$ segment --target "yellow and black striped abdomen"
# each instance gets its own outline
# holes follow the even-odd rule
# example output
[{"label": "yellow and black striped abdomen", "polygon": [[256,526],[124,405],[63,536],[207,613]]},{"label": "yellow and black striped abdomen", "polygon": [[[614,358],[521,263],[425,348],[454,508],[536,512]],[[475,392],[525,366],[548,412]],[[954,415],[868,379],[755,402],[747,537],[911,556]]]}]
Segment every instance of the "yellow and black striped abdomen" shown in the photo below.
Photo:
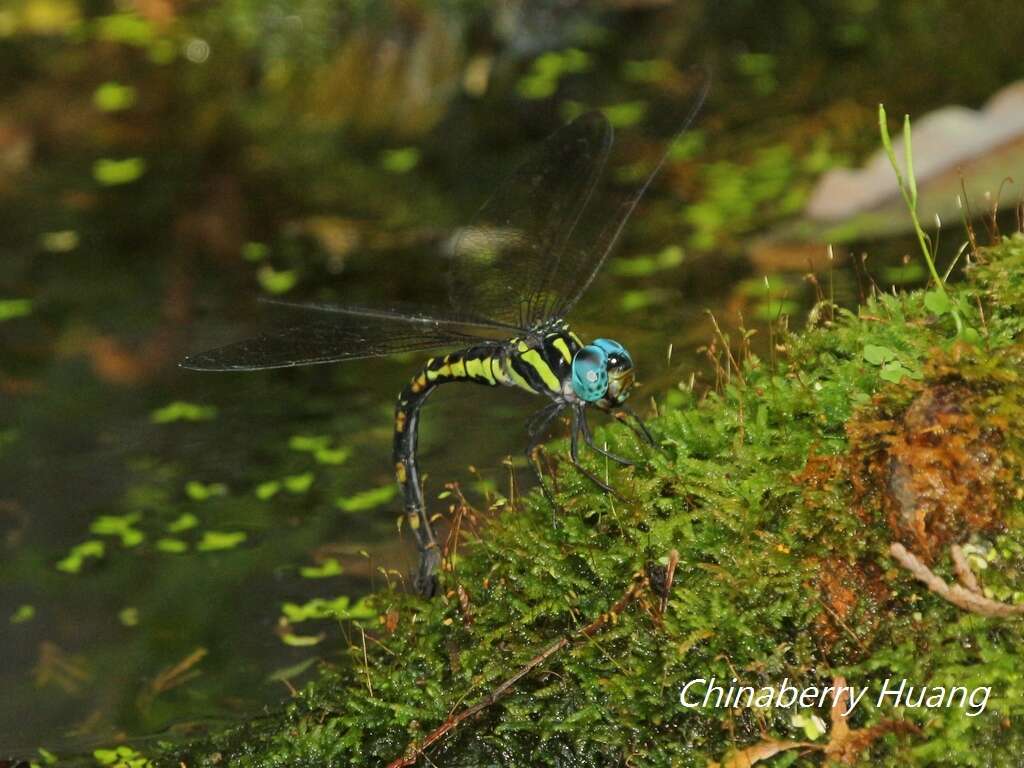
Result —
[{"label": "yellow and black striped abdomen", "polygon": [[[422,405],[437,386],[448,382],[469,381],[490,386],[514,386],[535,394],[545,394],[557,399],[564,395],[564,382],[571,380],[572,357],[581,345],[579,338],[562,326],[531,340],[514,339],[505,343],[485,343],[429,360],[403,390],[396,405],[393,456],[396,478],[403,491],[407,517],[423,557],[419,578],[425,580],[436,571],[440,561],[440,553],[423,497],[416,456],[418,437],[418,421]],[[425,582],[416,586],[421,592],[429,586]]]},{"label": "yellow and black striped abdomen", "polygon": [[393,450],[393,461],[397,480],[402,489],[407,517],[421,554],[420,570],[417,576],[417,590],[422,594],[430,594],[435,573],[440,563],[440,553],[424,502],[416,457],[418,437],[418,421],[422,404],[438,385],[454,381],[470,381],[491,386],[506,384],[504,369],[505,344],[492,343],[479,345],[430,360],[402,391],[396,405]]}]

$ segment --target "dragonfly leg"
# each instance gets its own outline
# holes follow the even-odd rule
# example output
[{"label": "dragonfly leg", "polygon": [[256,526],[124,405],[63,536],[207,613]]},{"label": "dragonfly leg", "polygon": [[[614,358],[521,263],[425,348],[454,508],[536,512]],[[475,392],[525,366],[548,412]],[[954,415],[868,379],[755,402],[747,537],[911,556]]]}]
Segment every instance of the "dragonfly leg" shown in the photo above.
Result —
[{"label": "dragonfly leg", "polygon": [[561,411],[563,407],[560,403],[551,403],[533,415],[528,423],[528,434],[530,438],[530,442],[526,450],[527,463],[532,469],[544,496],[552,506],[553,510],[557,510],[559,507],[545,481],[535,454],[539,448],[546,429],[551,422]]},{"label": "dragonfly leg", "polygon": [[579,415],[579,424],[581,433],[587,446],[596,452],[623,466],[634,466],[635,462],[624,458],[601,447],[595,443],[587,421],[585,412],[581,409]]},{"label": "dragonfly leg", "polygon": [[[615,411],[608,411],[616,420],[630,428],[641,440],[653,446],[658,446],[646,425],[641,418],[635,411],[625,404],[620,404]],[[634,421],[627,420],[627,416],[631,417]]]},{"label": "dragonfly leg", "polygon": [[570,448],[570,455],[572,463],[577,470],[605,492],[610,494],[621,500],[623,500],[620,494],[590,471],[579,462],[578,451],[578,439],[582,431],[581,422],[582,409],[579,407],[574,407],[572,413],[572,418]]}]

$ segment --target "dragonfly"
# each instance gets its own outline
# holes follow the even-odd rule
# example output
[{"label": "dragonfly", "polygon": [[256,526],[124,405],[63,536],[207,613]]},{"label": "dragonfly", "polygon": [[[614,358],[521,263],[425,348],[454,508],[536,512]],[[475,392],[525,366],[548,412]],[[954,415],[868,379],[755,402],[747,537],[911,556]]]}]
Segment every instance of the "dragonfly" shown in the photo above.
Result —
[{"label": "dragonfly", "polygon": [[[442,553],[425,501],[417,459],[418,426],[422,405],[439,386],[453,382],[512,387],[547,398],[548,403],[529,420],[527,458],[547,496],[551,498],[534,458],[549,425],[567,410],[570,415],[570,459],[575,468],[606,493],[614,489],[579,462],[579,442],[621,466],[634,463],[597,445],[586,419],[591,406],[618,419],[648,443],[655,443],[643,420],[625,404],[636,380],[633,358],[621,343],[600,337],[584,343],[565,319],[595,279],[638,203],[666,161],[668,149],[642,183],[608,207],[593,200],[613,143],[613,128],[602,112],[587,112],[552,134],[496,191],[471,224],[453,237],[447,279],[450,307],[373,307],[272,301],[298,313],[294,323],[250,339],[186,357],[181,367],[201,371],[247,371],[323,364],[441,348],[462,348],[429,359],[398,396],[394,419],[393,466],[420,558],[412,582],[417,592],[428,597],[436,593]],[[677,139],[691,124],[707,95],[706,81],[676,134]]]}]

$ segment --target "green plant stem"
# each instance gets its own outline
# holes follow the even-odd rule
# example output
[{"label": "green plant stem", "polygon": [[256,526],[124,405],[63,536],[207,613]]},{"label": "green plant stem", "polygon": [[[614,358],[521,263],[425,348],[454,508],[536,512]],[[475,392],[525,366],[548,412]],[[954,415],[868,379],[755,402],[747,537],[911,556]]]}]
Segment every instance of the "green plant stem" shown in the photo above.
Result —
[{"label": "green plant stem", "polygon": [[879,126],[883,146],[896,176],[899,189],[907,206],[922,253],[937,290],[949,301],[950,311],[955,323],[958,335],[963,331],[963,324],[958,311],[950,300],[943,280],[938,273],[928,243],[928,238],[919,220],[917,210],[917,187],[913,168],[910,115],[905,115],[903,126],[904,152],[907,174],[905,179],[900,170],[888,130],[886,112],[883,104],[879,104],[878,114]]}]

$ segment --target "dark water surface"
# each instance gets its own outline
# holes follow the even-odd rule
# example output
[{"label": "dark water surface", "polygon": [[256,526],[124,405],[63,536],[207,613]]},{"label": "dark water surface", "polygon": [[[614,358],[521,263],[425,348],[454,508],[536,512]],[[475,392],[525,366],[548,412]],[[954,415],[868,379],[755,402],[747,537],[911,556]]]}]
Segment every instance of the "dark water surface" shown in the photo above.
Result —
[{"label": "dark water surface", "polygon": [[[715,87],[696,128],[684,139],[574,318],[583,335],[616,337],[632,350],[645,383],[637,404],[670,402],[679,381],[714,381],[698,349],[712,337],[704,309],[713,309],[735,338],[740,313],[762,347],[767,321],[785,310],[798,326],[816,296],[803,267],[748,259],[750,239],[800,210],[813,180],[829,166],[859,160],[876,145],[874,106],[883,99],[894,114],[980,100],[1022,73],[1015,25],[976,4],[839,2],[804,4],[719,3],[505,4],[393,4],[245,0],[191,9],[167,0],[114,3],[67,0],[23,0],[0,14],[0,482],[0,754],[34,755],[39,746],[61,754],[251,713],[286,696],[315,660],[331,658],[346,640],[343,622],[308,620],[283,605],[358,596],[409,570],[412,541],[398,539],[390,460],[393,398],[421,360],[413,357],[241,375],[202,375],[175,367],[183,355],[251,334],[277,317],[253,300],[261,296],[373,303],[444,300],[442,245],[532,145],[582,108],[604,107],[620,129],[626,183],[653,162],[699,83],[690,65],[704,62],[714,71]],[[424,415],[421,460],[432,499],[453,479],[479,504],[509,490],[508,456],[521,456],[525,417],[540,405],[523,394],[464,386],[438,392]],[[841,265],[819,277],[847,305],[861,295],[852,269]]]}]

